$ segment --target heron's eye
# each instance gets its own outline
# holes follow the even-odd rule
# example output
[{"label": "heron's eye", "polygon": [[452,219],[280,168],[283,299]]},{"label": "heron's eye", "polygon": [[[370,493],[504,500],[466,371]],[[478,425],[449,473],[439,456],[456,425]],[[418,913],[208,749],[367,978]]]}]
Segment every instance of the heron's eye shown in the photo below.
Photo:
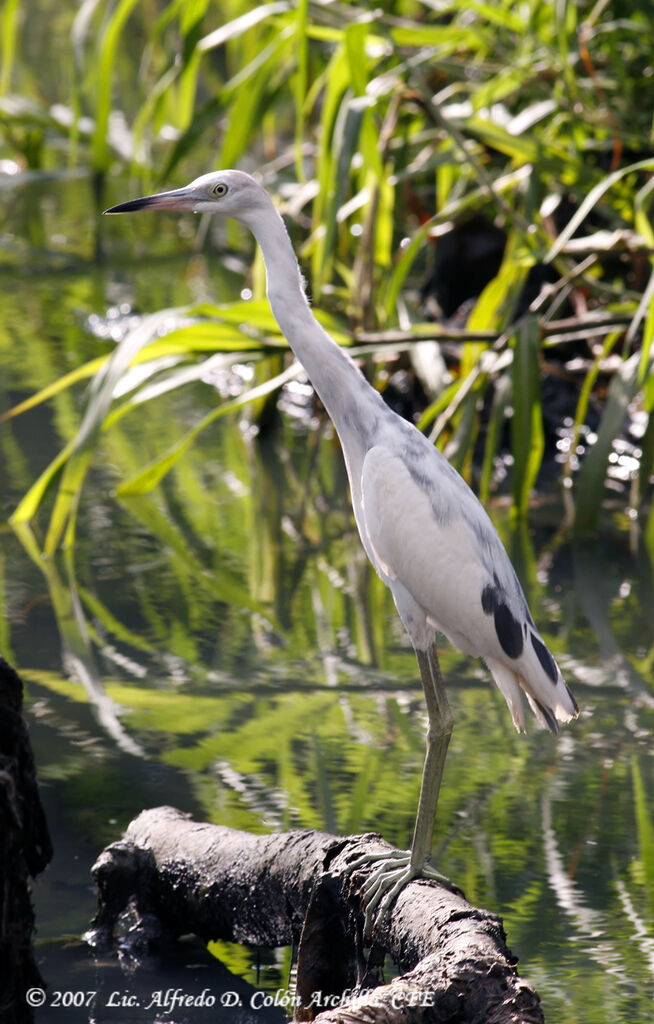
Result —
[{"label": "heron's eye", "polygon": [[221,181],[212,187],[212,193],[216,196],[221,197],[225,195],[228,190],[228,186]]}]

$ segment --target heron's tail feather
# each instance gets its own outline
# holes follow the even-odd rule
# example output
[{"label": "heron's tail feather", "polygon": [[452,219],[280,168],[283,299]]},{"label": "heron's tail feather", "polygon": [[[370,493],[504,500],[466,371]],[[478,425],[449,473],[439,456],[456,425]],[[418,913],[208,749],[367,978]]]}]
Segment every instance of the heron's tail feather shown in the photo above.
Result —
[{"label": "heron's tail feather", "polygon": [[517,730],[524,731],[524,707],[520,691],[524,691],[530,706],[537,720],[554,734],[558,734],[558,722],[567,722],[578,716],[579,710],[573,695],[565,683],[558,667],[540,638],[536,636],[536,643],[519,658],[514,669],[494,658],[485,658],[497,687],[505,698]]},{"label": "heron's tail feather", "polygon": [[552,732],[558,732],[557,722],[567,722],[578,716],[579,710],[576,702],[563,678],[559,667],[536,630],[530,625],[527,630],[524,649],[516,667],[520,683],[537,718],[543,721]]},{"label": "heron's tail feather", "polygon": [[511,713],[514,724],[518,732],[525,732],[524,706],[519,683],[519,678],[515,671],[492,657],[486,657],[486,662],[496,685],[504,697]]}]

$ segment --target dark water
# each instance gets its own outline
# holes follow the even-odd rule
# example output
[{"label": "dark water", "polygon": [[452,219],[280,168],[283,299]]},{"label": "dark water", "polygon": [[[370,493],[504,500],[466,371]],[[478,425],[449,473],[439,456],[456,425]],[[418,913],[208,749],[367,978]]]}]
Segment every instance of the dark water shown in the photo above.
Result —
[{"label": "dark water", "polygon": [[[50,993],[36,1019],[130,1020],[154,998],[148,1019],[209,1020],[211,1007],[165,1009],[158,994],[174,988],[195,996],[236,991],[244,1004],[225,1019],[283,1020],[282,1007],[260,1007],[261,993],[287,988],[290,951],[256,951],[219,943],[211,953],[193,940],[131,972],[111,958],[96,960],[81,939],[96,909],[89,867],[142,808],[171,803],[201,819],[259,832],[302,826],[344,833],[374,829],[402,848],[410,843],[422,765],[425,716],[414,659],[387,592],[366,563],[353,525],[341,455],[328,424],[315,419],[305,387],[296,384],[284,394],[285,417],[262,434],[246,409],[213,424],[151,496],[116,500],[114,487],[163,451],[221,399],[211,384],[194,384],[130,414],[101,440],[79,507],[76,548],[49,561],[39,557],[53,500],[49,495],[29,534],[0,526],[0,649],[22,674],[41,787],[55,846],[55,861],[35,885],[37,955]],[[541,995],[548,1020],[597,1024],[648,1020],[654,989],[654,825],[652,748],[654,635],[652,567],[654,549],[631,522],[607,511],[601,534],[581,545],[559,531],[559,502],[554,495],[534,508],[528,529],[514,529],[501,502],[491,512],[519,571],[536,620],[579,700],[582,716],[556,740],[533,727],[520,738],[482,666],[445,647],[442,657],[455,721],[439,809],[434,855],[438,868],[462,885],[469,900],[502,914],[510,945]],[[243,277],[193,251],[193,225],[165,218],[104,228],[101,261],[88,184],[82,181],[39,184],[9,192],[1,223],[0,413],[83,362],[108,351],[132,315],[207,297],[219,301],[238,297]],[[0,428],[0,518],[4,524],[22,494],[75,431],[84,399],[83,384]],[[63,993],[97,992],[94,1008],[66,1006]]]}]

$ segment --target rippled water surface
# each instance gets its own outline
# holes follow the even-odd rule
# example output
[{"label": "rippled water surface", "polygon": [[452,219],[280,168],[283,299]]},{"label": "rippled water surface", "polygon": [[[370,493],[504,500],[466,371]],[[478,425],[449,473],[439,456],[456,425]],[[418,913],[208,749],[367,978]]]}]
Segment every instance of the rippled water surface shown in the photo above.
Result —
[{"label": "rippled water surface", "polygon": [[[328,425],[316,415],[303,383],[287,389],[282,418],[258,433],[246,409],[211,426],[155,492],[140,499],[115,499],[115,486],[168,446],[220,400],[229,380],[194,384],[134,412],[103,438],[79,507],[77,544],[69,557],[37,558],[52,501],[28,532],[0,531],[0,649],[21,673],[42,793],[55,846],[54,862],[36,884],[37,956],[51,990],[99,990],[104,1010],[69,1009],[67,1019],[132,1020],[125,1004],[107,1008],[114,992],[140,999],[177,985],[190,992],[268,992],[287,985],[290,951],[257,951],[219,944],[211,954],[195,941],[130,973],[109,957],[97,962],[81,940],[96,907],[89,867],[141,809],[170,803],[202,819],[262,833],[300,826],[345,833],[375,829],[401,848],[410,843],[422,766],[425,714],[414,659],[387,593],[365,561],[353,524],[340,451]],[[536,619],[582,706],[581,718],[555,739],[534,726],[521,738],[483,666],[445,647],[441,656],[455,721],[440,803],[434,852],[438,868],[462,885],[469,900],[502,915],[511,948],[541,995],[548,1021],[613,1024],[650,1020],[654,985],[654,825],[652,752],[654,631],[651,551],[634,526],[607,513],[601,534],[580,545],[559,531],[560,509],[555,495],[535,506],[528,529],[513,528],[501,501],[491,512],[518,569]],[[236,297],[244,283],[239,271],[193,253],[188,225],[168,218],[106,227],[99,245],[87,182],[34,184],[10,195],[0,229],[5,240],[0,273],[0,413],[69,370],[108,350],[138,314],[206,297],[220,301]],[[83,385],[0,427],[0,517],[5,523],[19,498],[74,432],[84,400]],[[255,1010],[252,1020],[284,1020],[282,1007]],[[204,1009],[163,1019],[210,1020]],[[63,1019],[45,1007],[36,1020]],[[256,373],[279,372],[272,362]]]}]

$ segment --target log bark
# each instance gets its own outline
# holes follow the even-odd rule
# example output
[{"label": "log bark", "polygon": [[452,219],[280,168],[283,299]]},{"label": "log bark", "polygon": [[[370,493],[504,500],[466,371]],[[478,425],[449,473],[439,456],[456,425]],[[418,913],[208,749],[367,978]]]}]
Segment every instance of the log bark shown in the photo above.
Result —
[{"label": "log bark", "polygon": [[0,1019],[20,1022],[32,1020],[32,1013],[25,1000],[25,993],[31,987],[43,984],[34,960],[32,942],[34,915],[30,900],[30,879],[42,871],[52,857],[51,841],[38,791],[35,766],[27,727],[22,715],[23,698],[21,679],[0,655],[0,879]]},{"label": "log bark", "polygon": [[[316,1020],[318,1024],[421,1024],[440,1021],[483,1024],[541,1024],[544,1020],[538,996],[530,984],[519,977],[499,917],[468,904],[465,899],[434,882],[419,879],[408,884],[373,932],[371,948],[363,948],[360,891],[371,868],[352,870],[347,866],[364,853],[385,852],[392,848],[375,834],[342,838],[312,830],[259,836],[193,820],[174,808],[164,807],[145,811],[132,821],[121,840],[106,848],[92,869],[100,901],[91,942],[105,948],[113,945],[117,921],[128,908],[134,923],[129,936],[143,949],[190,931],[205,940],[220,939],[270,947],[299,943],[295,1019]],[[379,984],[385,953],[389,953],[402,973],[387,984]]]}]

